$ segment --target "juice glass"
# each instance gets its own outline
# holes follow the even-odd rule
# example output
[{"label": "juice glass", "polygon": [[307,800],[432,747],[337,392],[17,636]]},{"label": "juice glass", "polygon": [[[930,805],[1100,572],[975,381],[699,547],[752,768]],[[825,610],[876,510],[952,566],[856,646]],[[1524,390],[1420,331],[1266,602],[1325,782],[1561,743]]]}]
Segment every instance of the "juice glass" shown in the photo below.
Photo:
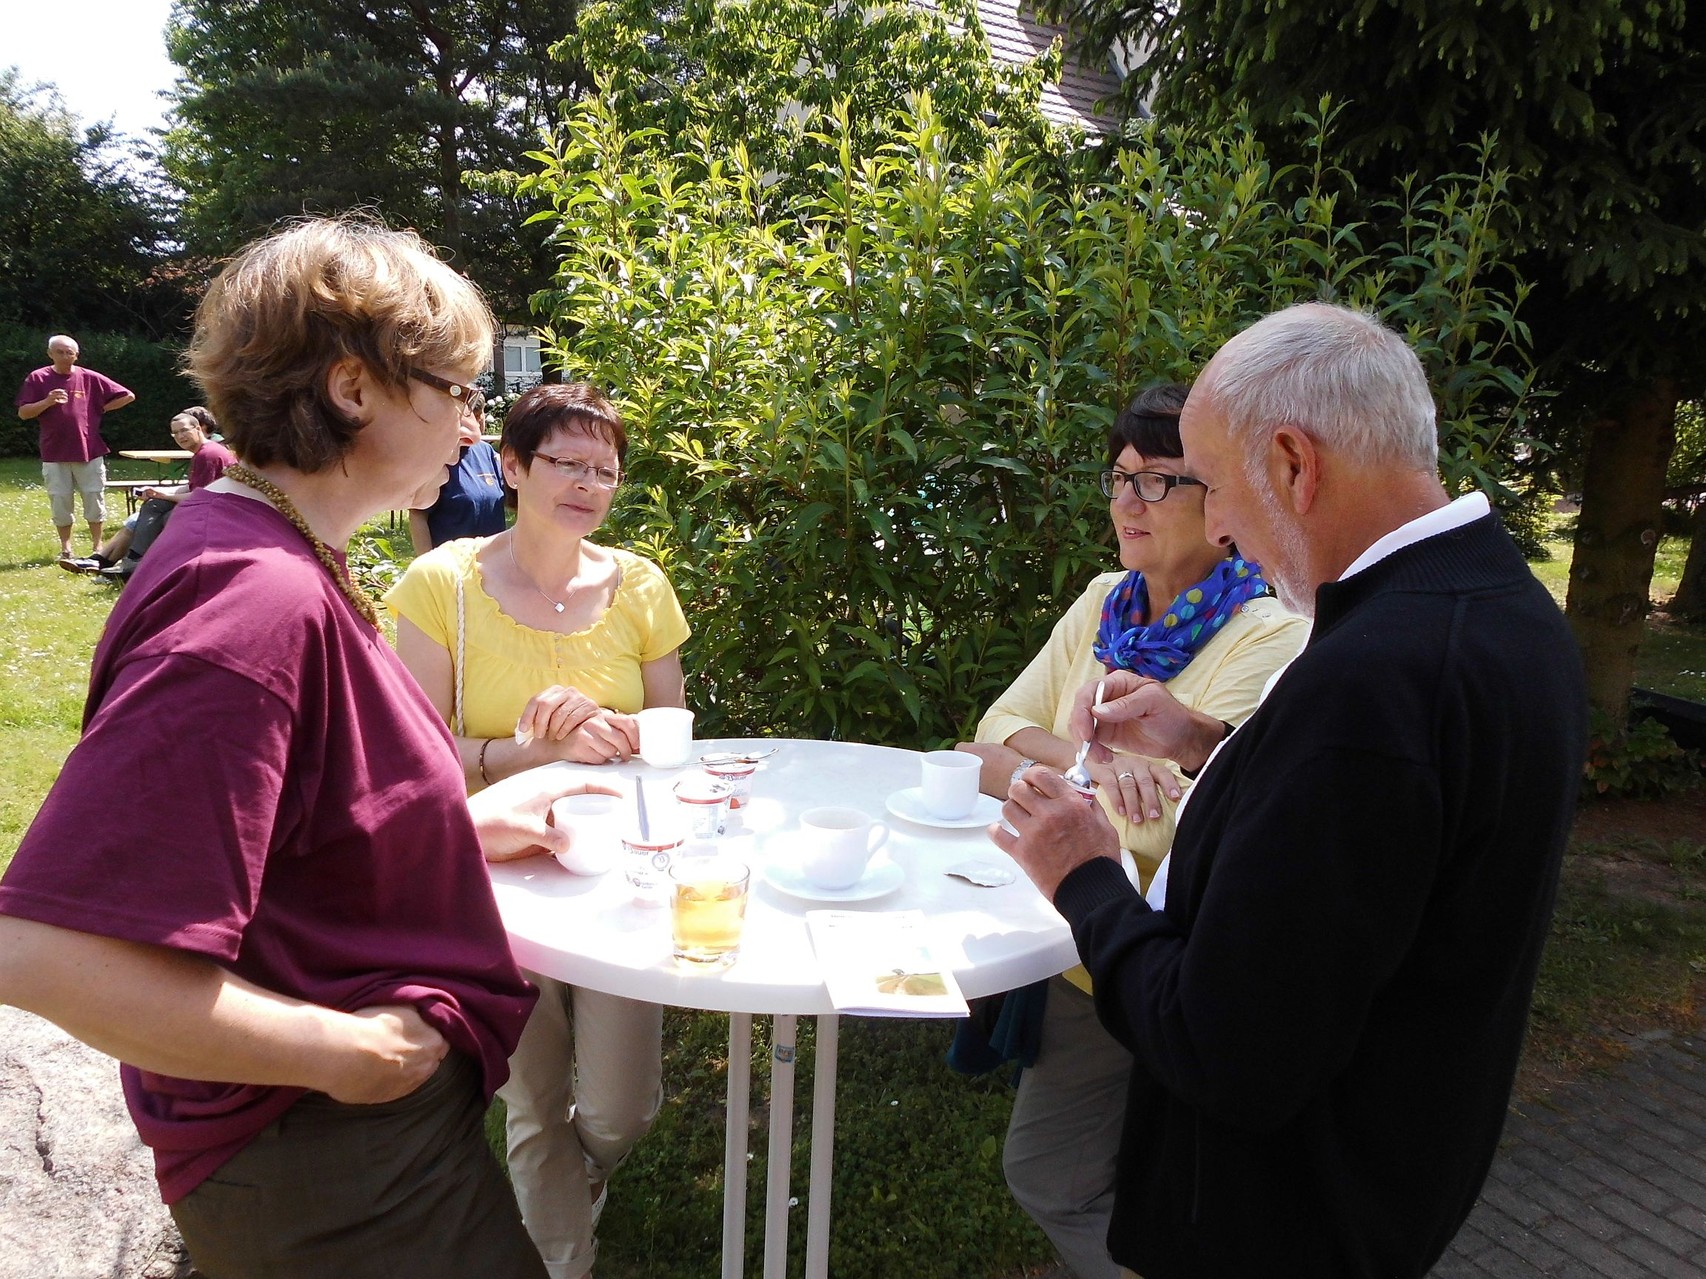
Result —
[{"label": "juice glass", "polygon": [[673,955],[684,966],[708,968],[730,965],[738,953],[749,892],[750,870],[744,862],[721,856],[680,858],[670,867]]}]

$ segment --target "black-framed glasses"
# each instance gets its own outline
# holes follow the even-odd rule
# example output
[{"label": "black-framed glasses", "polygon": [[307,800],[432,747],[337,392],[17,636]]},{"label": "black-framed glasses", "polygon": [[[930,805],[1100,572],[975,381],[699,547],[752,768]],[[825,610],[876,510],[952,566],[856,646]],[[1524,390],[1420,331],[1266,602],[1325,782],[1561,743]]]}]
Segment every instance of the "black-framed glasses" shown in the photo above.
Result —
[{"label": "black-framed glasses", "polygon": [[481,395],[477,387],[454,382],[422,369],[411,367],[407,369],[407,375],[421,382],[444,392],[454,399],[466,404],[471,404],[473,396]]},{"label": "black-framed glasses", "polygon": [[1203,486],[1202,482],[1194,477],[1149,471],[1127,472],[1114,469],[1100,472],[1099,483],[1101,491],[1106,498],[1112,499],[1117,496],[1121,482],[1128,482],[1139,499],[1147,503],[1161,502],[1177,486]]},{"label": "black-framed glasses", "polygon": [[585,481],[605,489],[615,489],[620,483],[621,475],[619,471],[597,466],[579,459],[551,456],[537,451],[533,454],[534,460],[541,460],[553,466],[557,474],[573,482]]}]

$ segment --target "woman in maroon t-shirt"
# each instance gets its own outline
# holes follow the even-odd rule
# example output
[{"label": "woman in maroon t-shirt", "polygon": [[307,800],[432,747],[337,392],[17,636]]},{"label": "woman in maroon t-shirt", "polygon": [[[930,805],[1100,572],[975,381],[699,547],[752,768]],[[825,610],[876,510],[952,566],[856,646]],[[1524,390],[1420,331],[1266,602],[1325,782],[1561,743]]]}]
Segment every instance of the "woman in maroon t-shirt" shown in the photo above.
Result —
[{"label": "woman in maroon t-shirt", "polygon": [[[483,861],[567,848],[569,835],[548,825],[549,802],[580,787],[561,769],[534,770],[466,799],[455,751],[440,719],[378,631],[373,605],[349,577],[341,548],[378,511],[426,504],[459,452],[463,399],[491,349],[492,321],[477,292],[409,235],[355,222],[308,221],[249,247],[215,281],[201,305],[189,359],[241,462],[182,502],[113,612],[95,657],[83,735],[0,884],[0,1000],[40,1013],[120,1060],[127,1100],[194,1261],[208,1275],[544,1275],[481,1126],[534,997],[511,960]],[[160,742],[217,742],[206,767],[183,772]],[[89,806],[114,775],[126,777],[147,803]]]}]

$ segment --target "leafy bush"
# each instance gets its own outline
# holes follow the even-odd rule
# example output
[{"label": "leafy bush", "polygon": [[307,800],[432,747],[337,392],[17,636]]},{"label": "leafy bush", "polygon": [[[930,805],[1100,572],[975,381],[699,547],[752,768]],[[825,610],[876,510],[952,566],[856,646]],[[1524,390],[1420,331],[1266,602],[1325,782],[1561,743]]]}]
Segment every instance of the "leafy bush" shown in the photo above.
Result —
[{"label": "leafy bush", "polygon": [[[184,407],[201,401],[196,385],[179,370],[180,346],[119,333],[74,332],[81,350],[80,364],[111,377],[136,393],[138,402],[104,419],[102,434],[110,449],[174,447],[168,428],[169,419]],[[10,401],[29,372],[47,364],[46,341],[50,334],[22,324],[0,321],[0,385]],[[22,422],[12,410],[0,416],[0,456],[37,456],[38,428],[34,422]]]},{"label": "leafy bush", "polygon": [[1664,725],[1652,718],[1639,719],[1623,733],[1615,733],[1604,715],[1595,710],[1591,724],[1588,756],[1583,769],[1583,796],[1634,797],[1659,797],[1697,785],[1700,779],[1700,762],[1694,755],[1675,742]]},{"label": "leafy bush", "polygon": [[770,198],[775,175],[706,135],[665,154],[655,131],[626,132],[609,103],[591,98],[568,115],[525,187],[550,201],[563,256],[544,340],[566,373],[612,390],[636,440],[616,527],[669,571],[696,627],[687,655],[705,733],[765,732],[925,746],[968,736],[981,711],[1040,646],[1066,598],[1110,562],[1107,507],[1092,481],[1113,411],[1150,380],[1188,377],[1238,328],[1286,302],[1324,296],[1372,306],[1419,345],[1441,401],[1445,469],[1454,488],[1491,482],[1527,380],[1514,350],[1527,340],[1500,267],[1491,212],[1502,200],[1502,177],[1486,174],[1404,192],[1405,241],[1363,248],[1364,227],[1336,224],[1325,170],[1275,174],[1247,131],[1209,138],[1155,131],[1104,167],[1087,153],[1044,160],[1009,146],[1001,133],[964,157],[923,93],[888,119],[881,140],[858,149],[844,106],[822,119],[809,190],[780,205]]},{"label": "leafy bush", "polygon": [[1557,496],[1533,484],[1517,489],[1501,488],[1492,495],[1497,512],[1506,530],[1517,544],[1525,558],[1531,562],[1544,562],[1553,559],[1553,552],[1547,541],[1554,535],[1553,507]]},{"label": "leafy bush", "polygon": [[887,143],[858,153],[842,110],[817,142],[837,158],[814,168],[815,192],[778,209],[768,201],[769,178],[739,145],[657,154],[654,134],[624,132],[605,101],[586,101],[567,118],[528,186],[552,200],[563,257],[545,343],[567,374],[610,387],[637,438],[617,529],[667,569],[695,621],[687,657],[705,733],[770,732],[921,746],[966,737],[984,708],[1042,643],[1066,596],[1107,565],[1107,510],[1092,481],[1113,410],[1152,379],[1185,379],[1246,322],[1294,299],[1331,296],[1372,306],[1419,342],[1441,397],[1448,469],[1460,487],[1491,475],[1494,442],[1511,424],[1488,411],[1495,391],[1517,400],[1526,377],[1495,362],[1524,337],[1507,296],[1488,281],[1501,179],[1486,175],[1407,193],[1407,242],[1364,251],[1360,228],[1335,225],[1329,195],[1290,199],[1247,132],[1207,139],[1163,132],[1120,154],[1110,172],[1084,161],[1050,169],[1001,143],[958,161],[925,93],[893,117]]}]

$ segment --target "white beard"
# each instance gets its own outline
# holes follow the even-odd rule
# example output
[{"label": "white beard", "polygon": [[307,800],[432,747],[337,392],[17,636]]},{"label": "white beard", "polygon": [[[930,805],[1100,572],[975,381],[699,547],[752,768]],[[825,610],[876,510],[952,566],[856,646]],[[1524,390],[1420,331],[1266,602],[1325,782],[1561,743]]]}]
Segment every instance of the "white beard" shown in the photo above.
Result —
[{"label": "white beard", "polygon": [[1253,483],[1268,521],[1270,537],[1274,545],[1273,561],[1262,561],[1263,577],[1273,586],[1280,601],[1289,611],[1304,617],[1314,617],[1315,591],[1308,581],[1308,557],[1306,541],[1299,522],[1283,508],[1271,486],[1261,481]]}]

